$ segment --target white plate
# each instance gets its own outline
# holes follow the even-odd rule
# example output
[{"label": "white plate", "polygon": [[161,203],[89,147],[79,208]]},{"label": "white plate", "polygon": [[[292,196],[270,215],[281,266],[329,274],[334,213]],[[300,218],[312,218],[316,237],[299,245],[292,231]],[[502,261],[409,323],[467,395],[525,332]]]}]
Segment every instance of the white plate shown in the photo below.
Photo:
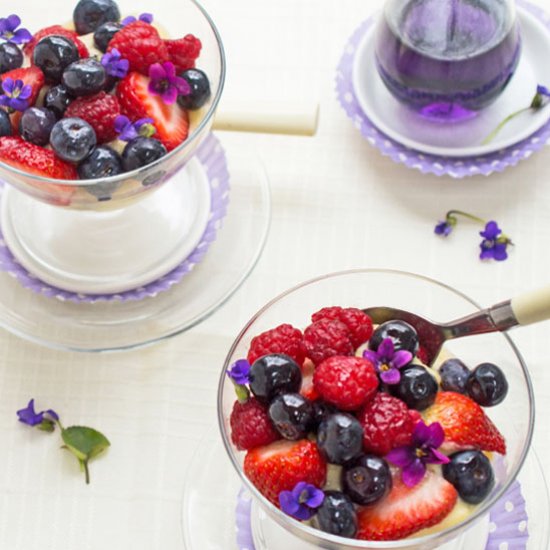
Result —
[{"label": "white plate", "polygon": [[496,101],[473,118],[464,121],[448,123],[429,120],[397,101],[388,90],[377,72],[374,53],[375,25],[370,25],[358,46],[354,60],[352,76],[354,91],[361,109],[378,129],[392,139],[414,150],[439,156],[462,157],[480,156],[504,149],[525,139],[542,127],[550,117],[550,107],[523,114],[510,121],[490,144],[480,144],[484,139],[506,116],[529,105],[536,91],[537,84],[550,86],[550,73],[548,69],[548,55],[550,51],[550,32],[535,16],[518,6],[517,11],[522,37],[522,52],[518,67],[508,86]]}]

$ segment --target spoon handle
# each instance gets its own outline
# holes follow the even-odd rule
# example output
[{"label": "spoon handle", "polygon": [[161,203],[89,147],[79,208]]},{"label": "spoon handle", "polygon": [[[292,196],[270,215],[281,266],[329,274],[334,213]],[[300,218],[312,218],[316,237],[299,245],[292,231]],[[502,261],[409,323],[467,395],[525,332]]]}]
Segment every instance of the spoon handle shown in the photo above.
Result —
[{"label": "spoon handle", "polygon": [[514,315],[519,325],[527,325],[545,320],[550,319],[550,285],[515,297],[509,302]]}]

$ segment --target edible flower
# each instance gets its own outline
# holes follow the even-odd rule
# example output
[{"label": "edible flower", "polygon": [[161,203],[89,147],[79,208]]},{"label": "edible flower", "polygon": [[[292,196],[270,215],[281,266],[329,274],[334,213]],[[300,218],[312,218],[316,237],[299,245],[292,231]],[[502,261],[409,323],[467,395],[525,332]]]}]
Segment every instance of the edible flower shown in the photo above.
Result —
[{"label": "edible flower", "polygon": [[235,391],[239,402],[243,403],[247,401],[250,395],[250,393],[246,385],[250,383],[250,372],[251,366],[247,359],[240,359],[235,362],[227,369],[226,374],[232,381],[235,387]]},{"label": "edible flower", "polygon": [[41,429],[51,426],[51,430],[47,429],[47,431],[53,431],[53,421],[58,421],[59,417],[57,413],[50,409],[36,413],[34,405],[34,399],[31,399],[26,408],[17,411],[18,420],[23,423],[33,427],[43,425]]},{"label": "edible flower", "polygon": [[298,520],[308,520],[316,513],[316,509],[322,505],[325,497],[324,492],[313,485],[303,482],[298,482],[292,491],[282,491],[279,495],[279,501],[282,511]]},{"label": "edible flower", "polygon": [[142,118],[133,123],[132,123],[130,119],[124,115],[118,115],[115,119],[114,128],[118,135],[118,139],[128,142],[140,136],[147,137],[151,137],[156,133],[156,129],[154,125],[153,126],[154,120],[150,118]]},{"label": "edible flower", "polygon": [[151,24],[152,23],[154,18],[152,13],[148,13],[141,13],[137,19],[135,16],[128,16],[121,21],[121,24],[123,27],[138,20],[146,23]]},{"label": "edible flower", "polygon": [[176,70],[174,64],[170,62],[166,62],[162,64],[156,63],[150,66],[149,71],[150,81],[148,87],[148,91],[153,95],[160,96],[162,100],[165,104],[172,104],[176,101],[179,94],[188,96],[191,92],[191,88],[188,82],[183,78],[176,76]]},{"label": "edible flower", "polygon": [[17,29],[21,23],[21,19],[15,13],[5,18],[0,18],[0,39],[17,44],[23,44],[29,42],[32,38],[32,34],[25,28]]},{"label": "edible flower", "polygon": [[423,421],[419,421],[415,426],[412,437],[412,445],[399,447],[392,450],[385,457],[388,461],[402,469],[402,482],[409,487],[413,487],[420,483],[424,477],[427,469],[426,464],[446,464],[451,461],[448,457],[437,450],[443,443],[445,438],[444,431],[440,423],[436,422],[428,426]]},{"label": "edible flower", "polygon": [[363,357],[373,363],[377,372],[382,382],[390,385],[399,383],[401,378],[400,369],[412,361],[413,356],[412,353],[406,350],[395,351],[393,342],[391,338],[384,338],[376,351],[366,350],[363,353]]},{"label": "edible flower", "polygon": [[2,82],[2,95],[0,95],[0,106],[7,107],[8,112],[12,113],[15,111],[23,111],[27,109],[29,105],[28,100],[32,93],[32,87],[29,85],[25,85],[23,81],[19,79],[15,80],[11,77],[7,77]]},{"label": "edible flower", "polygon": [[101,63],[105,70],[108,75],[118,78],[123,78],[127,75],[129,68],[129,60],[122,58],[121,54],[118,49],[114,48],[111,51],[106,53],[102,56]]}]

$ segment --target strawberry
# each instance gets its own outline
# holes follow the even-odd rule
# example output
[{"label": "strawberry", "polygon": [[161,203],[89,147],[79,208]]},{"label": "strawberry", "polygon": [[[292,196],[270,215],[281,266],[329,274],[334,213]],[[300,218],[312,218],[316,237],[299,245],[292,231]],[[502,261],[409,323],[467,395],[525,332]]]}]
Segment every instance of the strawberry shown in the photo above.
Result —
[{"label": "strawberry", "polygon": [[123,58],[128,60],[130,65],[130,70],[139,72],[148,76],[149,68],[152,64],[157,63],[161,64],[170,60],[168,49],[155,27],[139,20],[127,25],[115,34],[108,45],[107,51],[109,52],[114,49],[118,50]]},{"label": "strawberry", "polygon": [[195,60],[199,57],[202,46],[201,41],[192,34],[189,34],[182,38],[175,40],[163,40],[168,52],[170,60],[175,66],[178,71],[182,71],[191,68],[195,68]]},{"label": "strawberry", "polygon": [[439,422],[445,431],[445,442],[442,448],[443,451],[453,451],[459,449],[476,448],[481,450],[497,452],[501,454],[506,454],[506,443],[502,435],[480,406],[467,396],[453,392],[438,392],[434,404],[424,411],[423,415],[426,423]]},{"label": "strawberry", "polygon": [[412,488],[407,487],[401,480],[399,475],[394,476],[392,489],[387,497],[374,506],[360,508],[358,512],[358,527],[357,538],[365,540],[384,541],[402,539],[420,530],[435,525],[444,519],[451,511],[455,505],[457,498],[457,492],[453,486],[438,474],[428,470],[425,476],[421,482]]},{"label": "strawberry", "polygon": [[76,32],[65,28],[59,25],[56,25],[47,27],[36,32],[33,36],[32,40],[25,45],[23,49],[24,53],[30,58],[32,63],[34,49],[38,42],[45,37],[54,35],[61,36],[70,40],[75,44],[82,59],[89,57],[89,53],[87,48],[83,42],[79,38]]},{"label": "strawberry", "polygon": [[275,505],[279,506],[278,498],[281,491],[292,490],[298,482],[303,481],[321,488],[325,483],[327,467],[326,463],[320,454],[316,444],[309,440],[303,439],[298,441],[278,441],[269,445],[248,451],[244,460],[244,473],[262,494]]},{"label": "strawberry", "polygon": [[169,105],[165,104],[160,96],[151,95],[148,90],[149,78],[137,72],[131,72],[117,85],[117,93],[122,113],[134,121],[141,118],[152,118],[157,131],[154,137],[160,140],[170,152],[187,138],[189,130],[189,114],[176,103]]},{"label": "strawberry", "polygon": [[321,397],[314,386],[313,381],[313,375],[315,366],[308,358],[304,363],[302,367],[302,385],[300,390],[300,394],[307,399],[312,402],[317,400]]}]

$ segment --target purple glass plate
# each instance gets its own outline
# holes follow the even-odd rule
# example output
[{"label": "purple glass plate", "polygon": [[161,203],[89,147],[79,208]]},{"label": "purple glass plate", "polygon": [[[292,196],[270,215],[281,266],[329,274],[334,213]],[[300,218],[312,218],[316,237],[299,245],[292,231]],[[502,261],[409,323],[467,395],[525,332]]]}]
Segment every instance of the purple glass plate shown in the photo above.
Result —
[{"label": "purple glass plate", "polygon": [[[493,507],[490,512],[488,537],[485,550],[501,550],[505,548],[509,550],[526,550],[529,536],[528,531],[528,518],[524,499],[519,481],[515,481],[504,495]],[[236,530],[237,546],[239,550],[255,550],[252,533],[251,520],[251,512],[252,500],[246,491],[242,489],[238,496],[236,510]]]},{"label": "purple glass plate", "polygon": [[[115,294],[89,295],[70,292],[47,284],[35,277],[19,264],[7,246],[0,230],[0,270],[6,272],[14,277],[25,287],[36,293],[64,301],[71,301],[77,303],[92,303],[102,301],[134,301],[156,296],[158,293],[169,290],[173,285],[179,283],[203,258],[209,247],[216,238],[217,233],[227,212],[229,200],[230,177],[228,171],[225,153],[219,141],[214,135],[209,134],[194,154],[205,172],[209,183],[211,195],[211,204],[210,213],[207,225],[199,243],[190,255],[179,265],[167,274],[148,284],[138,288]],[[3,186],[0,182],[0,199]]]},{"label": "purple glass plate", "polygon": [[[337,69],[336,80],[336,89],[338,100],[348,116],[354,123],[365,139],[385,156],[390,157],[393,161],[422,172],[459,178],[476,175],[489,175],[495,172],[501,172],[508,167],[514,166],[521,160],[528,158],[547,144],[550,139],[550,120],[530,136],[517,144],[489,154],[479,156],[454,158],[423,153],[405,146],[381,132],[365,114],[361,108],[353,90],[352,73],[355,51],[366,31],[373,23],[372,16],[360,25],[349,39]],[[517,0],[517,4],[534,16],[550,31],[550,18],[544,10],[523,0]]]}]

